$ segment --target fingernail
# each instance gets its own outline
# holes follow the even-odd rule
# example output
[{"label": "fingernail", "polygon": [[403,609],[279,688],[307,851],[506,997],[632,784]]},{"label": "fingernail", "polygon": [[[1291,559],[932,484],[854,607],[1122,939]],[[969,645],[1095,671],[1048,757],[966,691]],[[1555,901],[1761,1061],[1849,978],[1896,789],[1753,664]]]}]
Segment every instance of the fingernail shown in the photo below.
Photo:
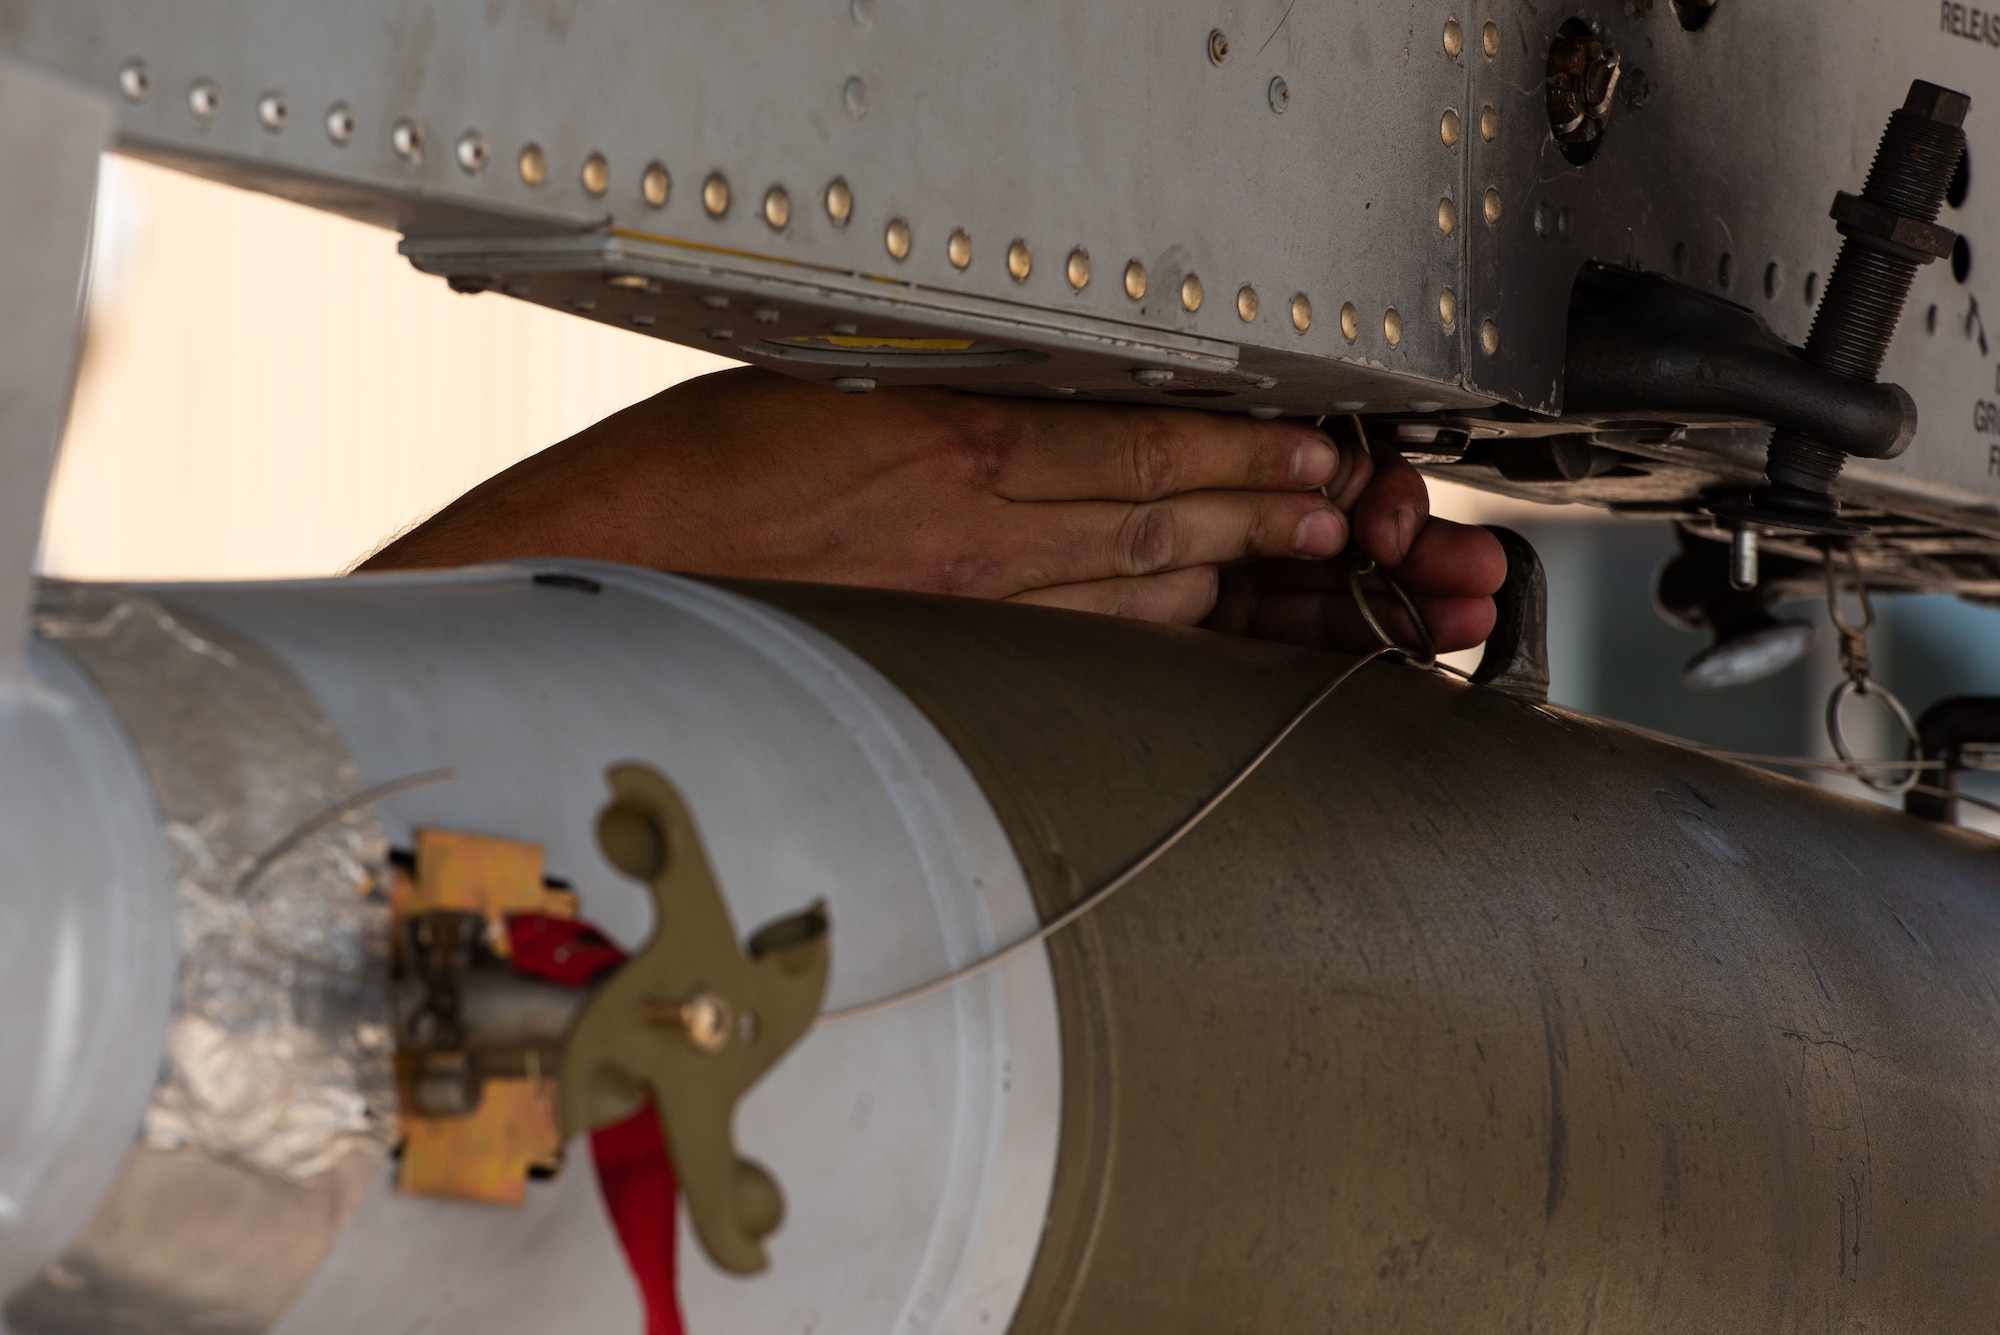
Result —
[{"label": "fingernail", "polygon": [[1311,438],[1298,446],[1292,456],[1291,473],[1293,482],[1308,487],[1320,486],[1332,478],[1338,463],[1338,455],[1335,449],[1323,439]]},{"label": "fingernail", "polygon": [[1406,557],[1414,540],[1419,524],[1419,514],[1414,506],[1404,505],[1398,507],[1395,513],[1398,561]]},{"label": "fingernail", "polygon": [[1303,556],[1329,556],[1340,550],[1345,538],[1344,523],[1336,512],[1329,510],[1316,510],[1301,520],[1294,534],[1294,549]]}]

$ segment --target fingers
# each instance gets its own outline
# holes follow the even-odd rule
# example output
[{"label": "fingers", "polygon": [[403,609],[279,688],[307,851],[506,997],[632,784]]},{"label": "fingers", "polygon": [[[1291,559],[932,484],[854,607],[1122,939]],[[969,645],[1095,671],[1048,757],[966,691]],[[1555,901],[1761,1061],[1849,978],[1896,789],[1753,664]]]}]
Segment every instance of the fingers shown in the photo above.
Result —
[{"label": "fingers", "polygon": [[1153,575],[1109,579],[1034,589],[1011,596],[1008,601],[1125,617],[1165,624],[1193,625],[1202,621],[1214,605],[1217,589],[1217,572],[1214,566],[1200,566]]},{"label": "fingers", "polygon": [[1008,401],[989,402],[980,413],[958,409],[950,422],[974,477],[996,495],[1021,501],[1080,500],[1154,501],[1181,492],[1204,490],[1310,490],[1344,478],[1354,470],[1356,449],[1338,450],[1324,433],[1301,422],[1260,421],[1245,416],[1194,411]]},{"label": "fingers", "polygon": [[1340,450],[1341,464],[1334,477],[1323,487],[1323,491],[1336,506],[1344,511],[1351,511],[1372,481],[1375,469],[1366,438],[1357,418],[1336,416],[1325,419],[1325,428]]},{"label": "fingers", "polygon": [[1190,567],[1222,564],[1256,556],[1328,556],[1340,550],[1347,539],[1347,520],[1317,493],[1236,492],[1210,491],[1191,493],[1144,505],[1092,502],[1008,504],[998,516],[982,546],[991,582],[1012,586],[961,590],[1003,597],[1025,589],[1152,575]]},{"label": "fingers", "polygon": [[1498,540],[1486,529],[1433,518],[1423,526],[1404,561],[1395,570],[1395,579],[1411,593],[1454,597],[1486,597],[1498,592],[1508,572],[1505,553]]},{"label": "fingers", "polygon": [[1255,612],[1259,596],[1258,576],[1251,565],[1233,565],[1220,568],[1215,603],[1201,623],[1204,628],[1222,633],[1247,636],[1251,633],[1250,622]]},{"label": "fingers", "polygon": [[1371,441],[1373,476],[1353,507],[1351,516],[1356,547],[1383,567],[1401,566],[1429,517],[1429,495],[1422,476],[1392,446]]}]

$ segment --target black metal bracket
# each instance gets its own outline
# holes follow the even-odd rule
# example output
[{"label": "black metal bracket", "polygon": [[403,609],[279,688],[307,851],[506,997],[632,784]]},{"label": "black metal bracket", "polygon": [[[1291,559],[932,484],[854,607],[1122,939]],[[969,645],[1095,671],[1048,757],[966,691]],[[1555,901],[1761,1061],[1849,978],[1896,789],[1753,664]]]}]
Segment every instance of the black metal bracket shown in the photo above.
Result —
[{"label": "black metal bracket", "polygon": [[1814,366],[1788,345],[1752,310],[1660,276],[1594,264],[1582,269],[1572,294],[1565,379],[1565,410],[1642,417],[1650,413],[1697,414],[1764,422],[1825,441],[1847,454],[1884,460],[1900,454],[1914,437],[1917,421],[1916,403],[1901,386],[1861,381]]},{"label": "black metal bracket", "polygon": [[[2000,697],[1950,697],[1932,704],[1919,718],[1917,728],[1922,760],[1943,762],[1944,769],[1927,772],[1925,785],[1957,792],[1959,773],[1978,767],[1966,763],[1966,748],[1977,745],[2000,748]],[[1941,823],[1958,823],[1957,797],[1911,790],[1903,799],[1906,813]]]},{"label": "black metal bracket", "polygon": [[1534,546],[1521,534],[1498,525],[1487,528],[1500,541],[1507,559],[1507,576],[1496,598],[1497,620],[1471,681],[1536,703],[1547,701],[1550,681],[1547,648],[1547,586],[1545,573]]}]

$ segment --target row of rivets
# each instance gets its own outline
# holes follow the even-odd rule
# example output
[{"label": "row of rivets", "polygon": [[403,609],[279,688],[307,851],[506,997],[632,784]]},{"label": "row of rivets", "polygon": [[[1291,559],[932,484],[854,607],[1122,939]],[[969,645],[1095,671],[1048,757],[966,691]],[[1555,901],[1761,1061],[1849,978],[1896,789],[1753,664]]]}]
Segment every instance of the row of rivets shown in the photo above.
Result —
[{"label": "row of rivets", "polygon": [[[467,175],[481,174],[491,162],[490,144],[475,130],[467,130],[454,144],[454,160]],[[423,122],[406,116],[391,126],[391,146],[400,158],[420,163],[427,136]],[[651,208],[664,208],[671,194],[671,178],[664,165],[653,161],[641,174],[641,196]],[[221,109],[221,89],[212,79],[199,79],[190,86],[189,107],[199,121],[210,122]],[[591,152],[582,165],[579,179],[586,193],[599,198],[609,191],[612,170],[603,153]],[[517,172],[524,185],[539,187],[548,179],[547,155],[539,145],[531,143],[519,150]],[[358,122],[349,104],[337,102],[328,111],[324,126],[330,140],[341,147],[353,142]],[[122,66],[117,80],[124,97],[137,103],[151,94],[151,78],[143,61],[133,60]],[[260,123],[273,134],[285,128],[290,108],[281,91],[271,88],[260,97],[256,109]],[[845,180],[835,178],[822,197],[830,220],[843,227],[852,215],[853,196]],[[703,183],[702,206],[713,218],[725,215],[731,199],[727,177],[713,171]],[[772,186],[763,199],[762,214],[768,226],[779,231],[790,223],[791,201],[783,186]],[[885,248],[900,263],[911,253],[912,235],[907,220],[893,219],[885,229]],[[1016,238],[1007,250],[1007,270],[1015,282],[1025,282],[1032,272],[1032,253],[1025,240]],[[1064,274],[1074,290],[1081,292],[1091,280],[1089,255],[1079,247],[1069,255]],[[949,236],[946,254],[955,268],[964,271],[973,259],[970,235],[961,227]],[[1135,258],[1125,268],[1123,286],[1129,300],[1142,301],[1148,289],[1147,269]],[[1200,276],[1189,272],[1180,285],[1181,305],[1191,314],[1202,308],[1204,291]],[[1255,288],[1246,284],[1237,291],[1236,308],[1240,321],[1254,323],[1261,306]],[[1311,302],[1302,292],[1290,301],[1291,324],[1302,334],[1311,327]],[[1358,335],[1358,315],[1350,302],[1342,309],[1342,332],[1351,343]],[[1390,307],[1383,326],[1391,347],[1401,343],[1401,317]],[[1218,30],[1210,34],[1210,57],[1219,65],[1228,55],[1227,37]],[[1440,202],[1439,225],[1448,235],[1456,225],[1456,209],[1448,197]],[[1441,129],[1447,144],[1455,144],[1460,133],[1457,112],[1448,110]],[[1456,20],[1447,23],[1446,48],[1455,57],[1463,45]],[[1455,300],[1448,289],[1439,301],[1446,324],[1454,322]],[[1482,133],[1490,140],[1498,119],[1490,106],[1482,113]],[[1498,221],[1498,192],[1488,189],[1486,203],[1488,222]],[[1283,110],[1283,80],[1272,80],[1273,110]],[[1497,28],[1486,24],[1487,56],[1497,53]]]},{"label": "row of rivets", "polygon": [[[1338,322],[1342,335],[1349,344],[1357,341],[1361,332],[1361,314],[1354,302],[1345,302],[1341,308]],[[1385,309],[1382,325],[1384,339],[1392,349],[1400,345],[1403,337],[1404,321],[1398,309],[1392,306]],[[1441,322],[1448,328],[1456,324],[1458,317],[1458,300],[1451,288],[1443,288],[1438,299],[1438,310]],[[1481,331],[1482,348],[1490,355],[1498,352],[1499,345],[1499,329],[1493,320],[1486,320]],[[1302,295],[1294,299],[1294,324],[1302,330],[1310,324],[1310,309]]]},{"label": "row of rivets", "polygon": [[[1455,60],[1462,54],[1464,47],[1464,33],[1461,23],[1455,18],[1448,18],[1443,26],[1442,43],[1445,54]],[[1500,44],[1500,35],[1497,25],[1489,20],[1484,23],[1482,29],[1482,49],[1486,58],[1490,60],[1498,56]]]},{"label": "row of rivets", "polygon": [[[1462,126],[1460,115],[1455,108],[1447,108],[1442,114],[1439,127],[1440,137],[1446,147],[1455,147],[1461,138]],[[1480,116],[1480,134],[1484,141],[1491,142],[1496,138],[1498,129],[1498,111],[1489,104],[1482,108]]]},{"label": "row of rivets", "polygon": [[[1455,60],[1462,54],[1465,43],[1464,29],[1456,18],[1447,19],[1442,32],[1442,46],[1446,55]],[[1462,137],[1462,120],[1456,108],[1445,108],[1439,123],[1440,139],[1446,147],[1455,147]],[[1458,225],[1457,205],[1449,194],[1438,202],[1436,221],[1441,234],[1450,236]],[[1459,299],[1449,286],[1439,291],[1438,310],[1440,321],[1449,329],[1457,324]],[[1498,224],[1502,215],[1502,199],[1497,187],[1487,187],[1481,201],[1483,217],[1489,226]],[[1496,139],[1499,126],[1498,110],[1488,103],[1479,112],[1479,131],[1483,141],[1490,143]],[[1480,346],[1487,355],[1497,354],[1501,343],[1497,322],[1489,318],[1481,323]],[[1498,25],[1489,20],[1482,25],[1481,47],[1488,61],[1497,57],[1500,45]],[[1351,303],[1343,307],[1341,319],[1342,334],[1351,343],[1359,336],[1359,313]],[[1384,336],[1392,348],[1401,342],[1402,320],[1393,307],[1384,314]]]}]

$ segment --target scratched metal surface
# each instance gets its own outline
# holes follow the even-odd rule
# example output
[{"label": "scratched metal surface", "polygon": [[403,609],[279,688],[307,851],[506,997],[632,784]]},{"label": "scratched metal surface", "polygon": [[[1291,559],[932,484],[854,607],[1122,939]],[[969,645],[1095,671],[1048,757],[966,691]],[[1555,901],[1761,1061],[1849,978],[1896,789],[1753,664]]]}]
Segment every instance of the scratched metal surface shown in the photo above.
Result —
[{"label": "scratched metal surface", "polygon": [[[1018,1332],[1445,1331],[1738,1332],[1983,1329],[2000,1303],[2000,996],[2000,844],[1437,676],[1389,663],[1368,666],[1174,853],[1051,949],[1064,1012],[1066,1122],[1056,1195],[1036,1272],[1012,1329]],[[1303,651],[1062,614],[829,588],[749,589],[831,632],[882,668],[940,724],[994,800],[1048,912],[1110,876],[1206,796],[1344,660]]]}]

